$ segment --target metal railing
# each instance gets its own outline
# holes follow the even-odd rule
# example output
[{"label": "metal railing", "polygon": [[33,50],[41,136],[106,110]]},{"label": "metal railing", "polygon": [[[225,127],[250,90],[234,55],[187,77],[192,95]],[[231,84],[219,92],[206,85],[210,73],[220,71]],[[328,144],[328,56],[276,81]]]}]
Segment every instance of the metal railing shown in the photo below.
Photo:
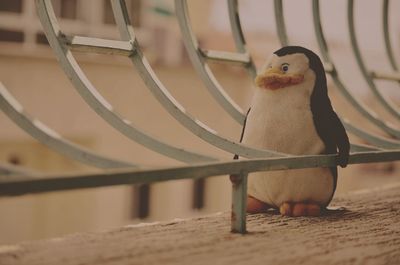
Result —
[{"label": "metal railing", "polygon": [[[247,176],[250,172],[333,166],[337,164],[336,155],[305,155],[299,156],[252,148],[234,140],[224,137],[189,113],[173,96],[158,78],[142,51],[123,0],[111,0],[116,23],[122,40],[111,40],[78,36],[66,36],[60,28],[50,0],[36,0],[37,11],[48,40],[58,59],[62,68],[80,95],[99,116],[125,136],[149,149],[189,165],[162,169],[144,168],[138,165],[103,157],[64,139],[57,133],[36,119],[31,117],[0,82],[0,108],[18,125],[32,136],[49,147],[71,158],[96,167],[110,169],[102,173],[78,175],[47,176],[43,174],[27,174],[17,178],[9,177],[0,179],[0,196],[6,196],[30,193],[138,183],[147,183],[179,179],[195,179],[230,174],[233,188],[232,199],[232,231],[242,233],[246,232],[246,214]],[[117,113],[114,108],[99,92],[82,71],[71,51],[120,55],[128,57],[150,91],[163,107],[181,124],[192,133],[206,142],[220,149],[248,159],[236,161],[221,161],[215,157],[180,148],[157,139]],[[193,65],[210,93],[225,111],[237,122],[242,125],[245,119],[245,113],[235,102],[218,82],[208,64],[215,62],[234,64],[244,67],[251,78],[255,77],[257,71],[246,45],[240,22],[237,0],[227,0],[232,32],[237,52],[225,52],[202,49],[191,27],[186,0],[175,0],[176,14],[184,41]],[[352,144],[349,164],[392,161],[400,160],[400,129],[386,122],[358,100],[342,82],[329,53],[321,22],[318,0],[312,0],[314,28],[325,67],[326,73],[330,75],[337,87],[357,112],[391,138],[377,135],[358,127],[346,119],[342,119],[347,131],[364,140],[367,144]],[[362,60],[355,33],[353,18],[353,1],[349,0],[348,12],[349,30],[353,50],[360,69],[369,86],[378,100],[395,118],[399,118],[397,109],[381,95],[372,79],[381,78],[398,81],[398,73],[380,73],[369,71]],[[274,1],[278,37],[282,45],[288,45],[290,41],[286,32],[282,1]],[[383,4],[384,37],[387,55],[393,71],[397,71],[397,64],[393,57],[388,27],[388,11],[389,1],[385,0]]]}]

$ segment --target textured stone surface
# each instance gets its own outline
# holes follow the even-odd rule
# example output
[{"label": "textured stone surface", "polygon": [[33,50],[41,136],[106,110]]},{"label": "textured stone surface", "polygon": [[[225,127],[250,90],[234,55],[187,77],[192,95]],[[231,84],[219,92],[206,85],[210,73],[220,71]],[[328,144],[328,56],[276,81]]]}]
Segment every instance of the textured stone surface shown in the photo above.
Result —
[{"label": "textured stone surface", "polygon": [[233,234],[229,232],[230,227],[229,212],[200,218],[148,225],[126,227],[102,233],[89,233],[72,235],[62,238],[24,243],[17,245],[0,246],[0,265],[20,264],[39,265],[52,264],[211,264],[400,264],[400,185],[350,194],[335,198],[332,204],[336,206],[344,206],[346,210],[333,211],[321,217],[305,218],[296,218],[282,217],[274,213],[261,214],[248,216],[248,227],[249,233],[245,235]]}]

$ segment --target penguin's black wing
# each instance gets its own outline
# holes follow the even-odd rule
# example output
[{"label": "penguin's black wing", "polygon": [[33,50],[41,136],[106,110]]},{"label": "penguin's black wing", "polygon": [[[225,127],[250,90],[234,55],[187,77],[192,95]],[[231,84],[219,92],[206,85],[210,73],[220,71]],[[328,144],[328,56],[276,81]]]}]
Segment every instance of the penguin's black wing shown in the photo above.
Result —
[{"label": "penguin's black wing", "polygon": [[333,129],[330,133],[330,137],[334,140],[335,144],[338,149],[338,161],[340,166],[342,167],[346,167],[348,163],[349,158],[350,146],[349,139],[342,123],[336,113],[332,110],[331,114],[329,119],[331,120],[333,125]]},{"label": "penguin's black wing", "polygon": [[[243,125],[241,134],[240,138],[240,142],[242,142],[245,130],[247,119],[248,116],[251,109],[250,107],[248,111],[247,111],[245,119]],[[237,179],[235,175],[231,174],[230,176],[230,180],[234,183],[236,180]],[[239,159],[239,157],[236,153],[233,158],[235,160]]]},{"label": "penguin's black wing", "polygon": [[336,154],[339,150],[338,161],[340,166],[343,167],[347,166],[349,155],[350,145],[348,137],[344,127],[337,115],[333,109],[329,97],[324,93],[314,93],[314,92],[319,90],[320,88],[315,87],[311,99],[311,108],[313,115],[314,124],[316,128],[318,134],[324,143],[326,148],[325,153],[328,154]]},{"label": "penguin's black wing", "polygon": [[[245,120],[244,121],[242,130],[240,138],[240,143],[242,142],[245,130],[247,119],[248,116],[250,112],[251,108],[250,107],[246,114]],[[233,159],[236,160],[240,157],[236,154],[235,154]]]}]

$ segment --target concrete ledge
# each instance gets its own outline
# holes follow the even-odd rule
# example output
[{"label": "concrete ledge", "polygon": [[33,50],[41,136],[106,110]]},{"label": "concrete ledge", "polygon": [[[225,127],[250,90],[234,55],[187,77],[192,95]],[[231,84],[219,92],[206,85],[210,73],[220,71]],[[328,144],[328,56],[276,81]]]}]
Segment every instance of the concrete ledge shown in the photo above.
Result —
[{"label": "concrete ledge", "polygon": [[109,232],[77,234],[55,239],[24,243],[18,245],[0,246],[0,265],[19,264],[39,265],[50,264],[177,264],[380,264],[400,264],[400,183],[393,186],[349,194],[334,199],[332,206],[343,206],[347,209],[334,211],[324,216],[315,218],[290,218],[271,213],[248,216],[248,235],[230,234],[230,213],[224,213],[200,218],[147,225],[123,227]]}]

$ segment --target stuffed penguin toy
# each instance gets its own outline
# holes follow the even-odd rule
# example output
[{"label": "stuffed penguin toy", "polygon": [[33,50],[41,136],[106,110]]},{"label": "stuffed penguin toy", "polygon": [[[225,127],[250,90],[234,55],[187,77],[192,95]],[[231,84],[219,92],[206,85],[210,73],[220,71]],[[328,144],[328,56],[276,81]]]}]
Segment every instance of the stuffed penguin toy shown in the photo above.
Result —
[{"label": "stuffed penguin toy", "polygon": [[[240,141],[254,148],[266,149],[294,155],[338,154],[338,164],[343,167],[347,166],[350,146],[347,134],[340,120],[334,111],[328,97],[326,77],[322,63],[318,56],[308,49],[297,46],[288,46],[275,51],[271,58],[261,70],[255,79],[256,89],[250,108],[247,114]],[[279,209],[281,214],[287,216],[319,216],[330,202],[336,189],[337,177],[337,167],[329,168],[312,168],[250,173],[248,179],[248,188],[247,211],[251,213],[259,213],[271,208]]]}]

